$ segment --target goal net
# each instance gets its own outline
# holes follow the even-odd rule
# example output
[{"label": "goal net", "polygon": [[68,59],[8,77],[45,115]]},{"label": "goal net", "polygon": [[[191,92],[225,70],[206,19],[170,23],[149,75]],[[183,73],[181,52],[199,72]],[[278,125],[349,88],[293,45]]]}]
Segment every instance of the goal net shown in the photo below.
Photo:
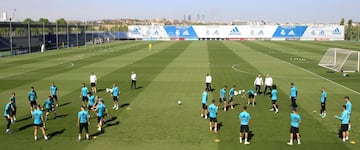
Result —
[{"label": "goal net", "polygon": [[322,58],[318,65],[332,70],[338,72],[357,72],[359,71],[360,59],[360,52],[358,51],[349,50],[345,49],[337,48],[329,48]]}]

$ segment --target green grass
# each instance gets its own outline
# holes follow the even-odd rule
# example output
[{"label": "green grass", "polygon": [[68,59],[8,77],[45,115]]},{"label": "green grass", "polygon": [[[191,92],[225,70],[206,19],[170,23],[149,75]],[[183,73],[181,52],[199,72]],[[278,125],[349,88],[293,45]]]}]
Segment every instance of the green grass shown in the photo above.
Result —
[{"label": "green grass", "polygon": [[[11,92],[16,92],[18,111],[17,117],[18,123],[10,125],[14,133],[8,135],[4,133],[6,124],[4,117],[0,122],[0,149],[119,149],[256,149],[345,149],[354,150],[358,148],[357,144],[344,143],[339,140],[336,134],[341,123],[332,116],[341,113],[341,105],[344,104],[343,96],[349,95],[353,104],[352,121],[352,129],[350,133],[350,139],[360,143],[359,116],[359,91],[360,73],[351,73],[349,77],[344,78],[341,73],[327,73],[326,69],[319,67],[317,64],[328,48],[336,47],[359,50],[360,43],[348,42],[311,42],[289,41],[198,41],[154,42],[153,49],[149,51],[146,42],[125,41],[108,44],[69,49],[9,57],[0,59],[0,96],[2,100],[0,107],[2,111]],[[201,94],[205,86],[205,73],[210,73],[213,78],[213,85],[216,90],[209,94],[209,99],[218,99],[219,89],[225,85],[229,87],[236,84],[239,89],[248,89],[253,88],[253,82],[257,74],[270,74],[278,86],[280,113],[276,114],[268,111],[270,104],[267,96],[257,96],[257,106],[248,108],[252,117],[250,127],[254,135],[251,141],[251,145],[238,144],[239,124],[238,115],[241,111],[241,107],[246,104],[245,100],[239,97],[235,98],[236,109],[225,112],[219,110],[218,121],[222,124],[219,134],[209,133],[208,128],[208,121],[200,118]],[[98,138],[88,141],[76,142],[77,133],[76,116],[81,104],[79,96],[81,82],[88,83],[88,79],[91,72],[95,72],[99,78],[98,89],[104,89],[111,86],[115,81],[121,90],[120,101],[121,108],[117,112],[111,109],[112,103],[110,94],[100,90],[97,95],[105,98],[105,103],[110,111],[110,120],[106,125],[104,134],[96,131],[96,119],[92,117],[91,122],[90,134]],[[51,119],[47,121],[47,132],[52,138],[48,141],[41,140],[36,142],[33,139],[33,129],[27,99],[27,94],[31,86],[35,87],[38,93],[40,104],[47,98],[50,83],[54,81],[59,89],[61,107],[56,109],[60,117],[55,120]],[[300,129],[302,136],[302,145],[286,146],[289,137],[290,117],[290,101],[288,97],[291,81],[299,88],[298,110],[303,119]],[[328,92],[327,111],[328,116],[324,119],[320,118],[318,113],[320,106],[320,87],[326,87]],[[139,90],[130,90],[130,75],[132,71],[137,72]],[[183,105],[177,105],[178,100],[182,101]],[[299,61],[293,58],[299,58],[306,61]],[[220,138],[219,144],[213,141]]]}]

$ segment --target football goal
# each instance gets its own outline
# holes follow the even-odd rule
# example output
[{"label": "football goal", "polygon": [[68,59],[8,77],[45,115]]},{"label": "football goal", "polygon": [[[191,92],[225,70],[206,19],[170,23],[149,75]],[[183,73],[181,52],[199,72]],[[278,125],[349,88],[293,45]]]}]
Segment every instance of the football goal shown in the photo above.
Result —
[{"label": "football goal", "polygon": [[329,48],[324,55],[318,65],[332,70],[338,72],[357,72],[359,71],[360,59],[360,52],[358,51],[349,50],[345,49],[337,48]]}]

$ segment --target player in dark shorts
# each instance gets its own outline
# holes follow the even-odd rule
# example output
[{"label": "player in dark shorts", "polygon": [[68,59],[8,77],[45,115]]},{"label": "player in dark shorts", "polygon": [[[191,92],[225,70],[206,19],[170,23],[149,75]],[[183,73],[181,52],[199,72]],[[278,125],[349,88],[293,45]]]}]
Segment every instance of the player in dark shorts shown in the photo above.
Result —
[{"label": "player in dark shorts", "polygon": [[85,106],[81,106],[81,110],[82,111],[78,112],[78,122],[79,130],[78,141],[81,141],[81,138],[82,130],[85,129],[86,137],[87,140],[89,140],[89,133],[88,126],[90,125],[90,121],[89,112],[85,110]]}]

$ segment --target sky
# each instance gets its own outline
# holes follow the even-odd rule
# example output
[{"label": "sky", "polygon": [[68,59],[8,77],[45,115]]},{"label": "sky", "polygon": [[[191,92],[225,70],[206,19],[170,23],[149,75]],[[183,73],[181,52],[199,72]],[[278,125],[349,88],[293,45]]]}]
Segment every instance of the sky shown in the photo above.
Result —
[{"label": "sky", "polygon": [[85,21],[90,20],[113,19],[127,18],[138,19],[164,18],[171,19],[183,19],[185,15],[191,15],[192,20],[197,20],[197,14],[204,15],[207,22],[229,22],[233,20],[261,20],[280,23],[292,22],[293,23],[339,23],[342,17],[346,20],[352,19],[355,22],[360,22],[360,0],[0,0],[0,12],[6,12],[9,18],[14,14],[14,20],[22,20],[26,18],[30,18],[34,20],[41,18],[47,18],[53,21],[63,17],[67,20],[78,20]]}]

